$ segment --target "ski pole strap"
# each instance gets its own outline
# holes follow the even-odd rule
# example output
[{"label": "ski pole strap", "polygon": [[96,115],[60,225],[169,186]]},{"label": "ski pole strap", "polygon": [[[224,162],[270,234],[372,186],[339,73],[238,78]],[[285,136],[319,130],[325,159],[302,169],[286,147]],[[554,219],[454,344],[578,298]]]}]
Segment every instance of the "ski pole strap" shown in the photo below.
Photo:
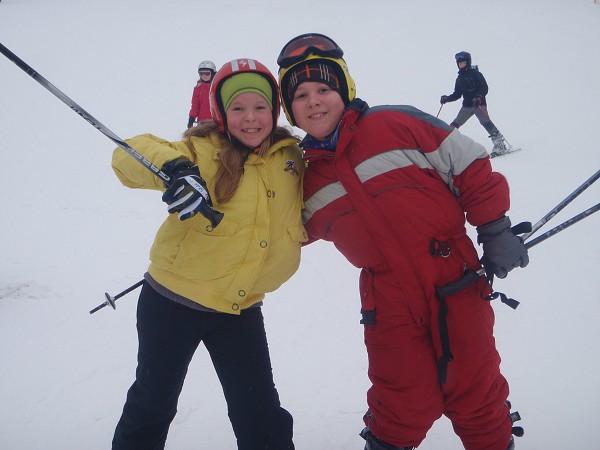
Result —
[{"label": "ski pole strap", "polygon": [[[500,297],[500,301],[513,309],[516,309],[520,303],[520,302],[512,298],[507,297],[507,295],[501,292],[495,291],[492,292],[492,293],[485,297],[484,296],[484,300],[489,301],[494,300]],[[491,281],[490,284],[491,286]]]},{"label": "ski pole strap", "polygon": [[[500,301],[513,309],[516,309],[520,303],[520,302],[514,299],[507,297],[504,293],[493,290],[493,284],[494,276],[494,274],[486,275],[487,282],[492,288],[492,292],[484,297],[482,295],[482,299],[486,301],[491,301],[500,298]],[[485,270],[481,269],[478,273],[481,275],[485,274]]]},{"label": "ski pole strap", "polygon": [[[519,303],[518,301],[508,297],[504,293],[491,290],[493,291],[490,294],[482,298],[487,301],[490,301],[499,298],[501,302],[514,309],[518,308]],[[510,228],[510,230],[514,235],[518,236],[524,233],[528,233],[532,231],[532,226],[530,222],[522,222]],[[491,288],[493,285],[494,275],[490,272],[489,276],[486,273],[486,278]],[[481,272],[477,272],[482,274],[486,272],[483,268]],[[525,246],[529,248],[526,244]]]},{"label": "ski pole strap", "polygon": [[450,344],[447,321],[448,311],[448,306],[446,301],[446,297],[459,292],[478,281],[480,275],[476,272],[471,270],[466,272],[463,278],[455,282],[449,283],[443,286],[435,288],[436,296],[440,302],[440,306],[438,322],[442,354],[438,362],[438,380],[439,384],[445,384],[447,377],[448,363],[454,359],[450,348]]}]

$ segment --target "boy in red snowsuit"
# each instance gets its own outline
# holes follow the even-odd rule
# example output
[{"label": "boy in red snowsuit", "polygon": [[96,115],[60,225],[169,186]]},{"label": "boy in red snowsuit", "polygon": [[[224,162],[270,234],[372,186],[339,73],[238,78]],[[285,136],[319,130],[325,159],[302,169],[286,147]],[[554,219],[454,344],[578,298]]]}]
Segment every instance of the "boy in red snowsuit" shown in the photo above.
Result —
[{"label": "boy in red snowsuit", "polygon": [[[486,278],[476,275],[481,266],[476,249],[465,230],[465,215],[470,224],[477,227],[479,242],[483,244],[483,263],[488,274],[504,278],[511,269],[528,265],[528,254],[521,238],[512,233],[510,220],[505,215],[509,208],[509,191],[505,177],[493,171],[485,148],[436,118],[409,106],[380,106],[372,108],[356,97],[355,83],[350,76],[340,48],[326,35],[308,34],[292,39],[283,49],[278,59],[282,104],[290,123],[308,132],[302,143],[307,163],[304,181],[304,222],[311,241],[321,239],[333,242],[352,264],[361,269],[360,282],[361,310],[372,385],[367,394],[368,410],[364,418],[366,427],[361,434],[366,441],[366,450],[412,449],[421,443],[430,427],[443,414],[449,417],[466,450],[505,450],[514,448],[508,399],[509,385],[499,371],[500,359],[493,336],[494,315],[490,302],[483,299],[492,292]],[[461,279],[467,272],[475,275],[473,284],[442,299],[435,289]]]}]

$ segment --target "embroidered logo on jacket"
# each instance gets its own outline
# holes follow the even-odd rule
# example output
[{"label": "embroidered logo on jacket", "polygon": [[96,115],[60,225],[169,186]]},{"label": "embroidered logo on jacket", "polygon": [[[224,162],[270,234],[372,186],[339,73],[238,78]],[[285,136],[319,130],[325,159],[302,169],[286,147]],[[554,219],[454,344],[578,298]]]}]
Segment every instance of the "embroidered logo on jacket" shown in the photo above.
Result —
[{"label": "embroidered logo on jacket", "polygon": [[293,160],[286,160],[286,166],[284,170],[294,176],[298,176],[298,171],[296,167],[296,162]]}]

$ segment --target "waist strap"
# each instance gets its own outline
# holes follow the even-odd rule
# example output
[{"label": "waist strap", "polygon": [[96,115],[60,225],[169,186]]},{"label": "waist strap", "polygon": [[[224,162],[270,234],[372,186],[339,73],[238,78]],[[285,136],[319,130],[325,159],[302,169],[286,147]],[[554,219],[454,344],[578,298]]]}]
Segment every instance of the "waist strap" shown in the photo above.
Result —
[{"label": "waist strap", "polygon": [[438,362],[438,383],[445,384],[447,377],[448,363],[453,360],[453,356],[451,352],[450,345],[447,321],[448,309],[446,297],[464,289],[478,281],[479,275],[475,272],[471,270],[466,272],[463,278],[455,282],[449,283],[441,287],[436,287],[436,296],[440,302],[439,318],[438,321],[441,344],[442,354]]}]

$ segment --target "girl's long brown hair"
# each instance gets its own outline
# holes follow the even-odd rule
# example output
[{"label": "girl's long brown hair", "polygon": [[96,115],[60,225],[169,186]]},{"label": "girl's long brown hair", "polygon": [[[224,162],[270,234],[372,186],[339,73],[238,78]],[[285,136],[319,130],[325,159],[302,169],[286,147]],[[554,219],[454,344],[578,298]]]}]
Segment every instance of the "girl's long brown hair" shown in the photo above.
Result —
[{"label": "girl's long brown hair", "polygon": [[[238,141],[228,134],[223,134],[213,122],[206,122],[195,127],[191,128],[184,133],[184,137],[191,152],[194,153],[194,149],[191,140],[192,137],[207,137],[214,135],[218,137],[220,146],[219,158],[220,162],[215,179],[215,190],[214,194],[218,203],[224,203],[228,201],[235,195],[244,171],[244,164],[249,155],[252,151],[238,142]],[[288,129],[281,127],[276,127],[255,152],[259,156],[263,156],[274,143],[293,136]]]}]

